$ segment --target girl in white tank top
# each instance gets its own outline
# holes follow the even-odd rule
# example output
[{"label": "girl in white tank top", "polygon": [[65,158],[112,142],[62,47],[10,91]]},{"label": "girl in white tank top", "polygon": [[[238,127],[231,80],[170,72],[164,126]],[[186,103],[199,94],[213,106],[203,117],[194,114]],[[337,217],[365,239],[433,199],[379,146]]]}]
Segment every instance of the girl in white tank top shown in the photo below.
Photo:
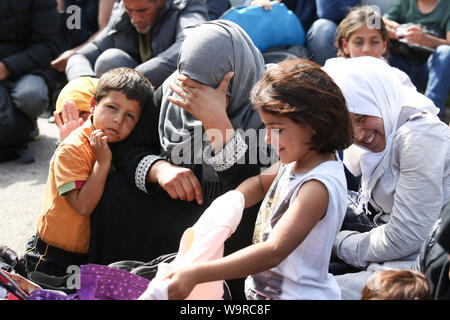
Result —
[{"label": "girl in white tank top", "polygon": [[[342,224],[346,209],[346,183],[343,164],[337,157],[336,151],[344,149],[351,145],[353,137],[351,121],[342,93],[330,77],[316,64],[307,60],[287,60],[268,69],[252,90],[251,102],[258,111],[266,127],[266,141],[279,156],[279,161],[259,175],[248,179],[235,189],[244,195],[245,203],[241,209],[252,206],[263,200],[255,226],[253,244],[222,258],[206,262],[201,262],[175,269],[167,277],[169,299],[185,299],[197,283],[246,277],[246,294],[248,299],[340,299],[340,290],[328,269],[333,241]],[[228,214],[224,207],[220,214]]]}]

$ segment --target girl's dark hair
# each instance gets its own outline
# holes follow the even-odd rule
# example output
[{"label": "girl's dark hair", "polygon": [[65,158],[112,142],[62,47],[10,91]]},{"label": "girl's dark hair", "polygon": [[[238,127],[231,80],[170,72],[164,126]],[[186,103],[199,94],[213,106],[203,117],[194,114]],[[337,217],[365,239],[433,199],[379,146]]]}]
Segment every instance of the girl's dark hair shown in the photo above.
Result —
[{"label": "girl's dark hair", "polygon": [[287,117],[301,125],[310,125],[315,132],[310,143],[310,149],[315,150],[322,154],[344,149],[350,146],[353,141],[353,132],[351,118],[342,92],[330,77],[316,63],[301,59],[288,59],[269,69],[265,72],[261,79],[253,88],[250,95],[250,101],[256,109],[274,115]]},{"label": "girl's dark hair", "polygon": [[100,78],[94,93],[94,98],[97,104],[102,99],[108,95],[110,91],[119,91],[126,95],[127,99],[136,101],[140,104],[141,108],[144,108],[151,103],[152,96],[154,91],[152,85],[146,77],[134,69],[124,67],[120,67],[111,70],[103,74]]},{"label": "girl's dark hair", "polygon": [[[338,50],[337,55],[343,57],[349,58],[349,55],[345,54],[343,47],[342,41],[343,39],[348,42],[352,34],[361,27],[365,25],[371,28],[376,28],[380,34],[382,38],[387,44],[389,43],[388,34],[386,27],[381,15],[375,10],[370,6],[354,6],[350,11],[344,19],[339,24],[336,32],[336,36],[335,45]],[[385,55],[387,57],[387,50]]]}]

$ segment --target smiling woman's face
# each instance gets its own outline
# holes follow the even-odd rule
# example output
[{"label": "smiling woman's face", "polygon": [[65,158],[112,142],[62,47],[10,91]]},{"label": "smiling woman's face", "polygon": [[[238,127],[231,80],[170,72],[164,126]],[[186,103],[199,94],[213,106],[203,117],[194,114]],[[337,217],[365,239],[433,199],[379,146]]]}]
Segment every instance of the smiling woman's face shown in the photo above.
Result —
[{"label": "smiling woman's face", "polygon": [[351,116],[353,125],[354,135],[354,143],[371,151],[375,153],[381,152],[385,149],[386,145],[386,141],[383,121],[381,118],[374,116],[363,115],[352,113]]}]

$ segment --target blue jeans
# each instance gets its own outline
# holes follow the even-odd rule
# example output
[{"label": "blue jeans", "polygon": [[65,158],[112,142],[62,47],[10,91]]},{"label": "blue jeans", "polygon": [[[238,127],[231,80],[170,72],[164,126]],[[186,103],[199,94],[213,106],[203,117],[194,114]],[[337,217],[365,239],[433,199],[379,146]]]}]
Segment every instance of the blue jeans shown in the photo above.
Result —
[{"label": "blue jeans", "polygon": [[122,67],[126,67],[134,69],[138,66],[138,62],[134,59],[126,52],[120,49],[114,48],[105,50],[102,54],[100,54],[95,63],[94,67],[94,71],[97,77],[101,77],[101,75],[110,70],[115,68]]},{"label": "blue jeans", "polygon": [[3,83],[7,89],[14,106],[31,119],[34,120],[45,111],[49,103],[49,90],[43,77],[37,75],[27,74],[14,81],[9,80],[3,81]]},{"label": "blue jeans", "polygon": [[94,71],[96,76],[100,77],[106,72],[112,69],[120,67],[127,67],[138,71],[148,78],[156,78],[151,76],[151,71],[147,64],[150,60],[143,63],[137,61],[130,55],[126,52],[120,49],[115,48],[111,48],[104,51],[97,59],[94,66]]},{"label": "blue jeans", "polygon": [[407,73],[414,85],[421,91],[425,91],[425,95],[433,101],[440,110],[439,117],[443,118],[444,116],[445,103],[450,86],[450,46],[446,45],[442,45],[437,47],[432,55],[425,61],[409,59],[394,53],[389,53],[389,64],[402,70]]},{"label": "blue jeans", "polygon": [[312,54],[312,60],[317,63],[323,66],[326,60],[330,58],[336,57],[337,53],[337,49],[334,44],[335,43],[336,31],[337,27],[336,23],[331,20],[325,19],[317,19],[312,25],[308,31],[306,37],[306,45],[309,50]]},{"label": "blue jeans", "polygon": [[428,82],[426,91],[425,95],[433,101],[440,110],[439,116],[442,117],[444,116],[445,103],[449,90],[450,86],[450,45],[441,45],[436,48],[435,51],[428,60],[427,64],[429,72],[428,77]]}]

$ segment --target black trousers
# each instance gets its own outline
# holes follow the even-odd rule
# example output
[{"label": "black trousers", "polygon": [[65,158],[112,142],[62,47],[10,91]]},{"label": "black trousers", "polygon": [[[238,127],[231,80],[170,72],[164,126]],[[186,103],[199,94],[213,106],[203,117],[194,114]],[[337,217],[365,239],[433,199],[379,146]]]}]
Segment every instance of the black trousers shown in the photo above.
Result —
[{"label": "black trousers", "polygon": [[87,260],[87,255],[65,251],[65,250],[47,244],[36,235],[33,235],[27,244],[25,253],[19,262],[27,274],[33,271],[37,271],[54,276],[64,276],[68,274],[67,268],[70,266],[79,266],[85,264]]}]

